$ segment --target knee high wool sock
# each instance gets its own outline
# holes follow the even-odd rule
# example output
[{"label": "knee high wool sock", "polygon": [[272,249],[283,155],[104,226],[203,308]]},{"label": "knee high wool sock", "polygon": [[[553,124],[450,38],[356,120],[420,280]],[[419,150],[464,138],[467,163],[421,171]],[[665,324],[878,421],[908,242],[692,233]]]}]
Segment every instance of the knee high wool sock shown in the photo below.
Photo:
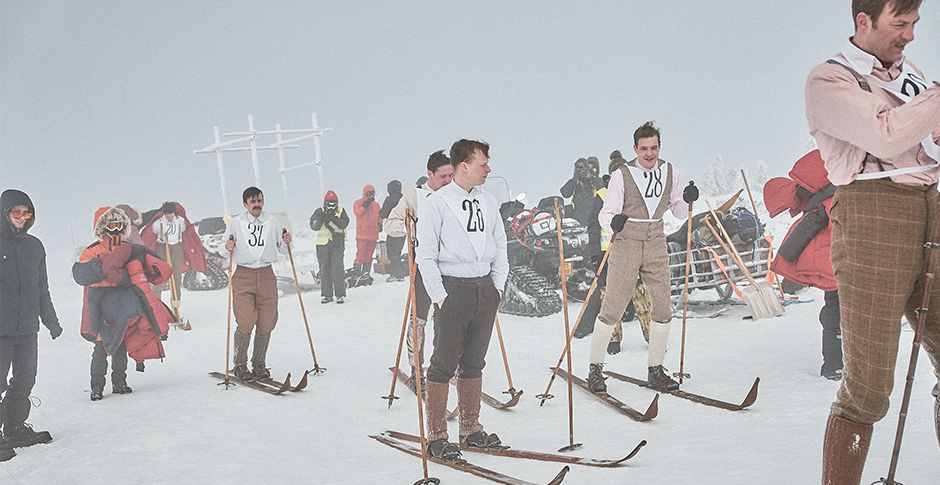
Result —
[{"label": "knee high wool sock", "polygon": [[615,325],[609,325],[599,320],[595,324],[594,331],[592,337],[590,361],[591,364],[603,364],[605,361],[606,352],[611,336],[615,330]]},{"label": "knee high wool sock", "polygon": [[652,367],[662,365],[666,351],[669,334],[671,327],[671,323],[663,323],[652,321],[650,323],[648,362],[648,366]]}]

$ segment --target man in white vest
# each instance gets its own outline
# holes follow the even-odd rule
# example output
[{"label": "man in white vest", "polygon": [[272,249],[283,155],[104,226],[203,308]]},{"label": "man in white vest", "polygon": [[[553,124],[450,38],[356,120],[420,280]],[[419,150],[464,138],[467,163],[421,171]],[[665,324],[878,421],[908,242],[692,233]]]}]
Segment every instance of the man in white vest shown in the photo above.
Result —
[{"label": "man in white vest", "polygon": [[508,274],[509,267],[506,250],[506,233],[494,198],[481,190],[489,172],[488,143],[463,139],[454,143],[449,153],[454,170],[453,183],[446,185],[419,202],[420,222],[417,227],[416,259],[428,294],[435,307],[434,320],[434,347],[427,376],[428,440],[427,455],[453,462],[461,457],[458,446],[448,441],[446,414],[450,379],[457,373],[460,447],[491,448],[501,447],[499,437],[485,432],[479,419],[482,391],[482,372],[499,302]]},{"label": "man in white vest", "polygon": [[[219,254],[224,258],[232,254],[233,264],[237,266],[232,277],[232,306],[237,326],[234,335],[234,371],[237,378],[243,381],[270,378],[270,370],[265,366],[266,354],[271,333],[276,326],[278,315],[278,300],[277,281],[271,264],[277,261],[279,253],[286,255],[292,238],[289,232],[282,232],[282,226],[277,218],[263,211],[264,203],[263,193],[257,187],[249,187],[243,193],[243,204],[248,211],[230,220],[223,237],[226,242],[224,246],[219,248]],[[252,360],[252,371],[248,369],[247,352],[253,329],[255,333]]]},{"label": "man in white vest", "polygon": [[651,304],[648,362],[648,387],[665,392],[678,389],[678,383],[667,375],[663,366],[672,317],[670,290],[669,260],[662,217],[668,208],[679,220],[688,217],[688,204],[698,198],[698,190],[692,184],[683,190],[678,171],[672,165],[659,158],[661,143],[660,131],[649,121],[634,132],[634,147],[637,157],[611,173],[606,199],[598,217],[601,227],[617,235],[609,250],[607,289],[592,339],[588,384],[594,393],[607,392],[602,371],[608,343],[615,327],[632,298],[639,274],[649,289]]}]

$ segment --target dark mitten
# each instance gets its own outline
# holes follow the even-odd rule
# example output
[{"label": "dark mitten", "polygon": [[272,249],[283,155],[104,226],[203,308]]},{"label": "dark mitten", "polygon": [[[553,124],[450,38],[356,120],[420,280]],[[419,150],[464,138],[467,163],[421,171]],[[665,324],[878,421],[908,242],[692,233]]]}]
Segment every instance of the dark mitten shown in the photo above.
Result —
[{"label": "dark mitten", "polygon": [[622,214],[617,214],[612,218],[611,223],[611,228],[614,232],[618,232],[622,231],[628,218]]},{"label": "dark mitten", "polygon": [[365,208],[369,208],[370,204],[371,204],[372,200],[367,198],[368,199],[363,200],[361,206]]},{"label": "dark mitten", "polygon": [[699,197],[699,191],[697,187],[690,181],[689,185],[683,189],[683,200],[687,203],[691,203],[697,201]]},{"label": "dark mitten", "polygon": [[57,323],[55,323],[53,327],[52,325],[49,329],[51,337],[53,340],[55,339],[62,334],[63,330],[61,326]]}]

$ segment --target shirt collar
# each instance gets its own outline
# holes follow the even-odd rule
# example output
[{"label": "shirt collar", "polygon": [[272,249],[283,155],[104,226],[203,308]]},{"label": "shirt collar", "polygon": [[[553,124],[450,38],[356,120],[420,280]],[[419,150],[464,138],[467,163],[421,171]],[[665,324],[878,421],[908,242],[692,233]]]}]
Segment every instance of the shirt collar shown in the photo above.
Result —
[{"label": "shirt collar", "polygon": [[[855,71],[862,75],[871,75],[875,68],[881,68],[882,64],[876,57],[866,52],[854,44],[850,37],[841,53]],[[899,60],[894,63],[894,66],[901,66],[906,58],[903,55]]]}]

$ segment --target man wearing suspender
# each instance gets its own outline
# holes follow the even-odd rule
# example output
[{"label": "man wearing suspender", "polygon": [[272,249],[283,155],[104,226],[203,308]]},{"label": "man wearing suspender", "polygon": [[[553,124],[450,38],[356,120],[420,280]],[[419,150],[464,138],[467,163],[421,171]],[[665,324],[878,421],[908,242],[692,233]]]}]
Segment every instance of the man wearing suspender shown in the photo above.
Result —
[{"label": "man wearing suspender", "polygon": [[[932,86],[904,56],[904,47],[912,40],[921,0],[852,0],[855,33],[837,56],[815,67],[808,76],[805,89],[807,121],[819,147],[831,182],[837,186],[830,213],[833,226],[831,258],[839,290],[844,361],[843,379],[827,423],[823,455],[823,483],[859,484],[874,425],[888,412],[903,316],[915,323],[924,288],[925,264],[929,251],[925,250],[937,210],[940,149],[940,87]],[[924,331],[923,346],[937,370],[940,359],[940,314],[935,307],[940,303],[940,285],[935,285]]]},{"label": "man wearing suspender", "polygon": [[660,132],[650,120],[634,132],[634,147],[637,157],[611,173],[606,199],[598,217],[602,228],[618,233],[609,250],[608,262],[607,289],[592,339],[588,384],[593,392],[607,392],[602,372],[607,346],[616,324],[633,296],[639,274],[650,290],[651,304],[648,362],[648,386],[663,391],[678,390],[678,383],[666,375],[663,364],[672,318],[670,290],[669,260],[662,217],[668,208],[680,220],[688,217],[688,202],[698,199],[698,191],[693,185],[683,190],[678,172],[671,164],[659,159],[660,144]]}]

